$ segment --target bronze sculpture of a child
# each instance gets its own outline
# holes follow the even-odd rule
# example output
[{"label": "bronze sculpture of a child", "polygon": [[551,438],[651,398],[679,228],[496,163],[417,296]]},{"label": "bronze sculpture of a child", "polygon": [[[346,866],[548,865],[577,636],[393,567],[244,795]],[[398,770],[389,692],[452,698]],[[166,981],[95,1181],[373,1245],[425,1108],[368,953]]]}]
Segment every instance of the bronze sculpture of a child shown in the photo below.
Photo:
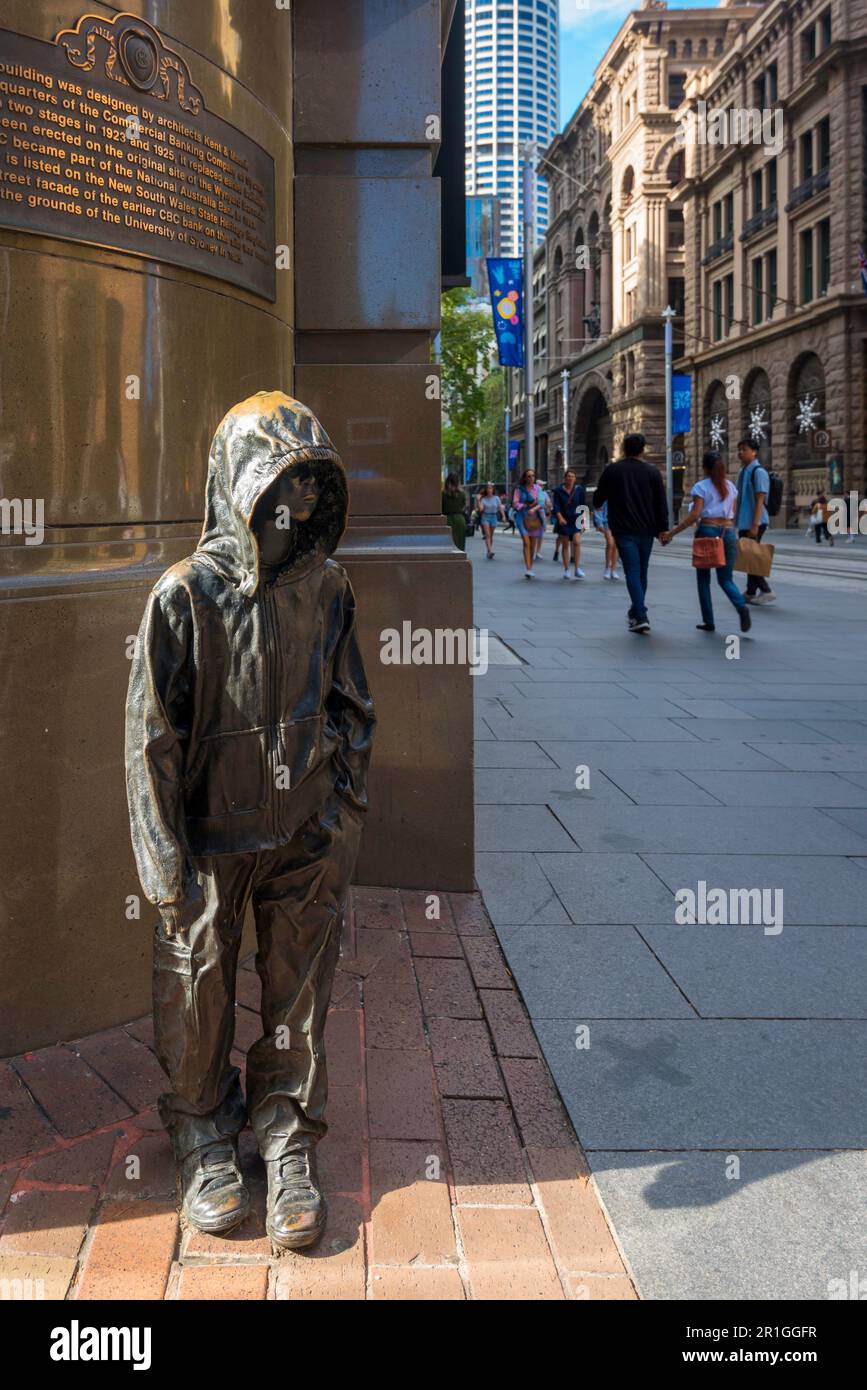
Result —
[{"label": "bronze sculpture of a child", "polygon": [[[338,951],[342,913],[365,815],[374,712],[355,635],[354,596],[344,569],[330,558],[346,525],[348,497],[344,471],[330,439],[307,407],[280,392],[260,392],[229,411],[216,432],[209,459],[206,520],[196,551],[164,573],[150,596],[136,644],[127,703],[126,748],[128,797],[134,851],[145,895],[161,912],[154,945],[154,1013],[157,1054],[172,1088],[158,1103],[178,1164],[184,1218],[202,1232],[226,1232],[246,1217],[250,1201],[238,1160],[237,1137],[249,1116],[268,1175],[267,1231],[276,1246],[292,1250],[311,1245],[322,1235],[326,1210],[315,1167],[315,1145],[325,1131],[326,1072],[323,1033]],[[236,969],[244,915],[251,902],[256,924],[263,1035],[248,1052],[246,1102],[230,1054],[233,1042]]]}]

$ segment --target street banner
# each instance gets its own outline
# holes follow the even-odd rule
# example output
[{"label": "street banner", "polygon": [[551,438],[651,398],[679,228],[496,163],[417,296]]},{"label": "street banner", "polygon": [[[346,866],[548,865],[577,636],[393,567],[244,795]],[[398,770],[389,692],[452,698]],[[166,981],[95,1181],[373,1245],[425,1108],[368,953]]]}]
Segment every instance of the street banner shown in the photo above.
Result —
[{"label": "street banner", "polygon": [[474,459],[467,455],[465,462],[465,482],[469,482],[472,478],[474,467]]},{"label": "street banner", "polygon": [[509,445],[508,460],[510,477],[518,465],[520,450],[520,440],[510,440]]},{"label": "street banner", "polygon": [[686,433],[690,431],[691,397],[691,376],[683,374],[672,374],[672,434]]},{"label": "street banner", "polygon": [[522,262],[520,258],[486,258],[492,305],[494,326],[501,366],[522,367],[524,362],[523,343],[524,331]]}]

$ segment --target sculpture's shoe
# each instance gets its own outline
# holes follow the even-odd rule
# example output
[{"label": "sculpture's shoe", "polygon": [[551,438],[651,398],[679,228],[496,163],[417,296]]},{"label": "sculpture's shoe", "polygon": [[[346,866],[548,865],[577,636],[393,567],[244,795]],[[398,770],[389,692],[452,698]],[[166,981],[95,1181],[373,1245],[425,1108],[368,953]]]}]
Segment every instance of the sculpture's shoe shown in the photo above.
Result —
[{"label": "sculpture's shoe", "polygon": [[292,1151],[266,1163],[268,1184],[266,1229],[274,1245],[282,1250],[297,1250],[311,1246],[319,1240],[326,1225],[327,1205],[319,1185],[315,1154],[312,1148]]},{"label": "sculpture's shoe", "polygon": [[182,1197],[181,1214],[192,1227],[204,1233],[223,1234],[239,1224],[248,1215],[250,1204],[249,1195],[240,1169],[236,1144],[229,1139],[210,1143],[194,1151],[183,1161],[179,1176]]}]

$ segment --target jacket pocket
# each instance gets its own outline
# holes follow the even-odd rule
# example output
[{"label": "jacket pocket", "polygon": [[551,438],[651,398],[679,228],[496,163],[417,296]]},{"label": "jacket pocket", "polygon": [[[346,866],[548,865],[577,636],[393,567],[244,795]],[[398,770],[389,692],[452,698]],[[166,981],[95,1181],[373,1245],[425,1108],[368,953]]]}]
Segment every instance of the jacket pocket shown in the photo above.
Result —
[{"label": "jacket pocket", "polygon": [[325,734],[325,722],[321,716],[313,716],[306,719],[284,723],[279,726],[279,762],[289,772],[288,789],[295,788],[328,759],[336,743],[336,731],[331,731],[335,738]]},{"label": "jacket pocket", "polygon": [[187,789],[185,801],[187,816],[194,819],[227,816],[261,809],[267,805],[267,781],[265,739],[264,731],[260,729],[215,736],[203,742],[204,756]]}]

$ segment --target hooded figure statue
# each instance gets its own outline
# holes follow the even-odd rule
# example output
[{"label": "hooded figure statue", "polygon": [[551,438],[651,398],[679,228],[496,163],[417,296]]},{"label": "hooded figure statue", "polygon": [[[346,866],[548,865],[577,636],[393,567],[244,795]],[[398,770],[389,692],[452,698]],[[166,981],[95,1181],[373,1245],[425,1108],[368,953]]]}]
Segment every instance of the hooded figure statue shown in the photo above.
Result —
[{"label": "hooded figure statue", "polygon": [[[343,908],[367,806],[366,781],[375,720],[355,633],[354,598],[345,570],[331,558],[346,524],[348,493],[341,463],[325,431],[306,406],[279,392],[260,392],[229,411],[216,431],[209,459],[206,518],[197,550],[163,574],[150,596],[136,643],[126,706],[127,785],[133,847],[144,893],[161,913],[154,944],[154,1017],[157,1054],[172,1088],[158,1103],[178,1163],[183,1217],[204,1232],[226,1232],[246,1217],[250,1202],[238,1160],[237,1139],[249,1116],[268,1175],[267,1229],[275,1246],[294,1250],[315,1243],[325,1225],[325,1206],[316,1175],[314,1147],[325,1132],[326,1072],[323,1032],[338,951]],[[256,922],[263,1036],[247,1053],[247,1106],[232,1059],[237,954],[248,902]]]}]

